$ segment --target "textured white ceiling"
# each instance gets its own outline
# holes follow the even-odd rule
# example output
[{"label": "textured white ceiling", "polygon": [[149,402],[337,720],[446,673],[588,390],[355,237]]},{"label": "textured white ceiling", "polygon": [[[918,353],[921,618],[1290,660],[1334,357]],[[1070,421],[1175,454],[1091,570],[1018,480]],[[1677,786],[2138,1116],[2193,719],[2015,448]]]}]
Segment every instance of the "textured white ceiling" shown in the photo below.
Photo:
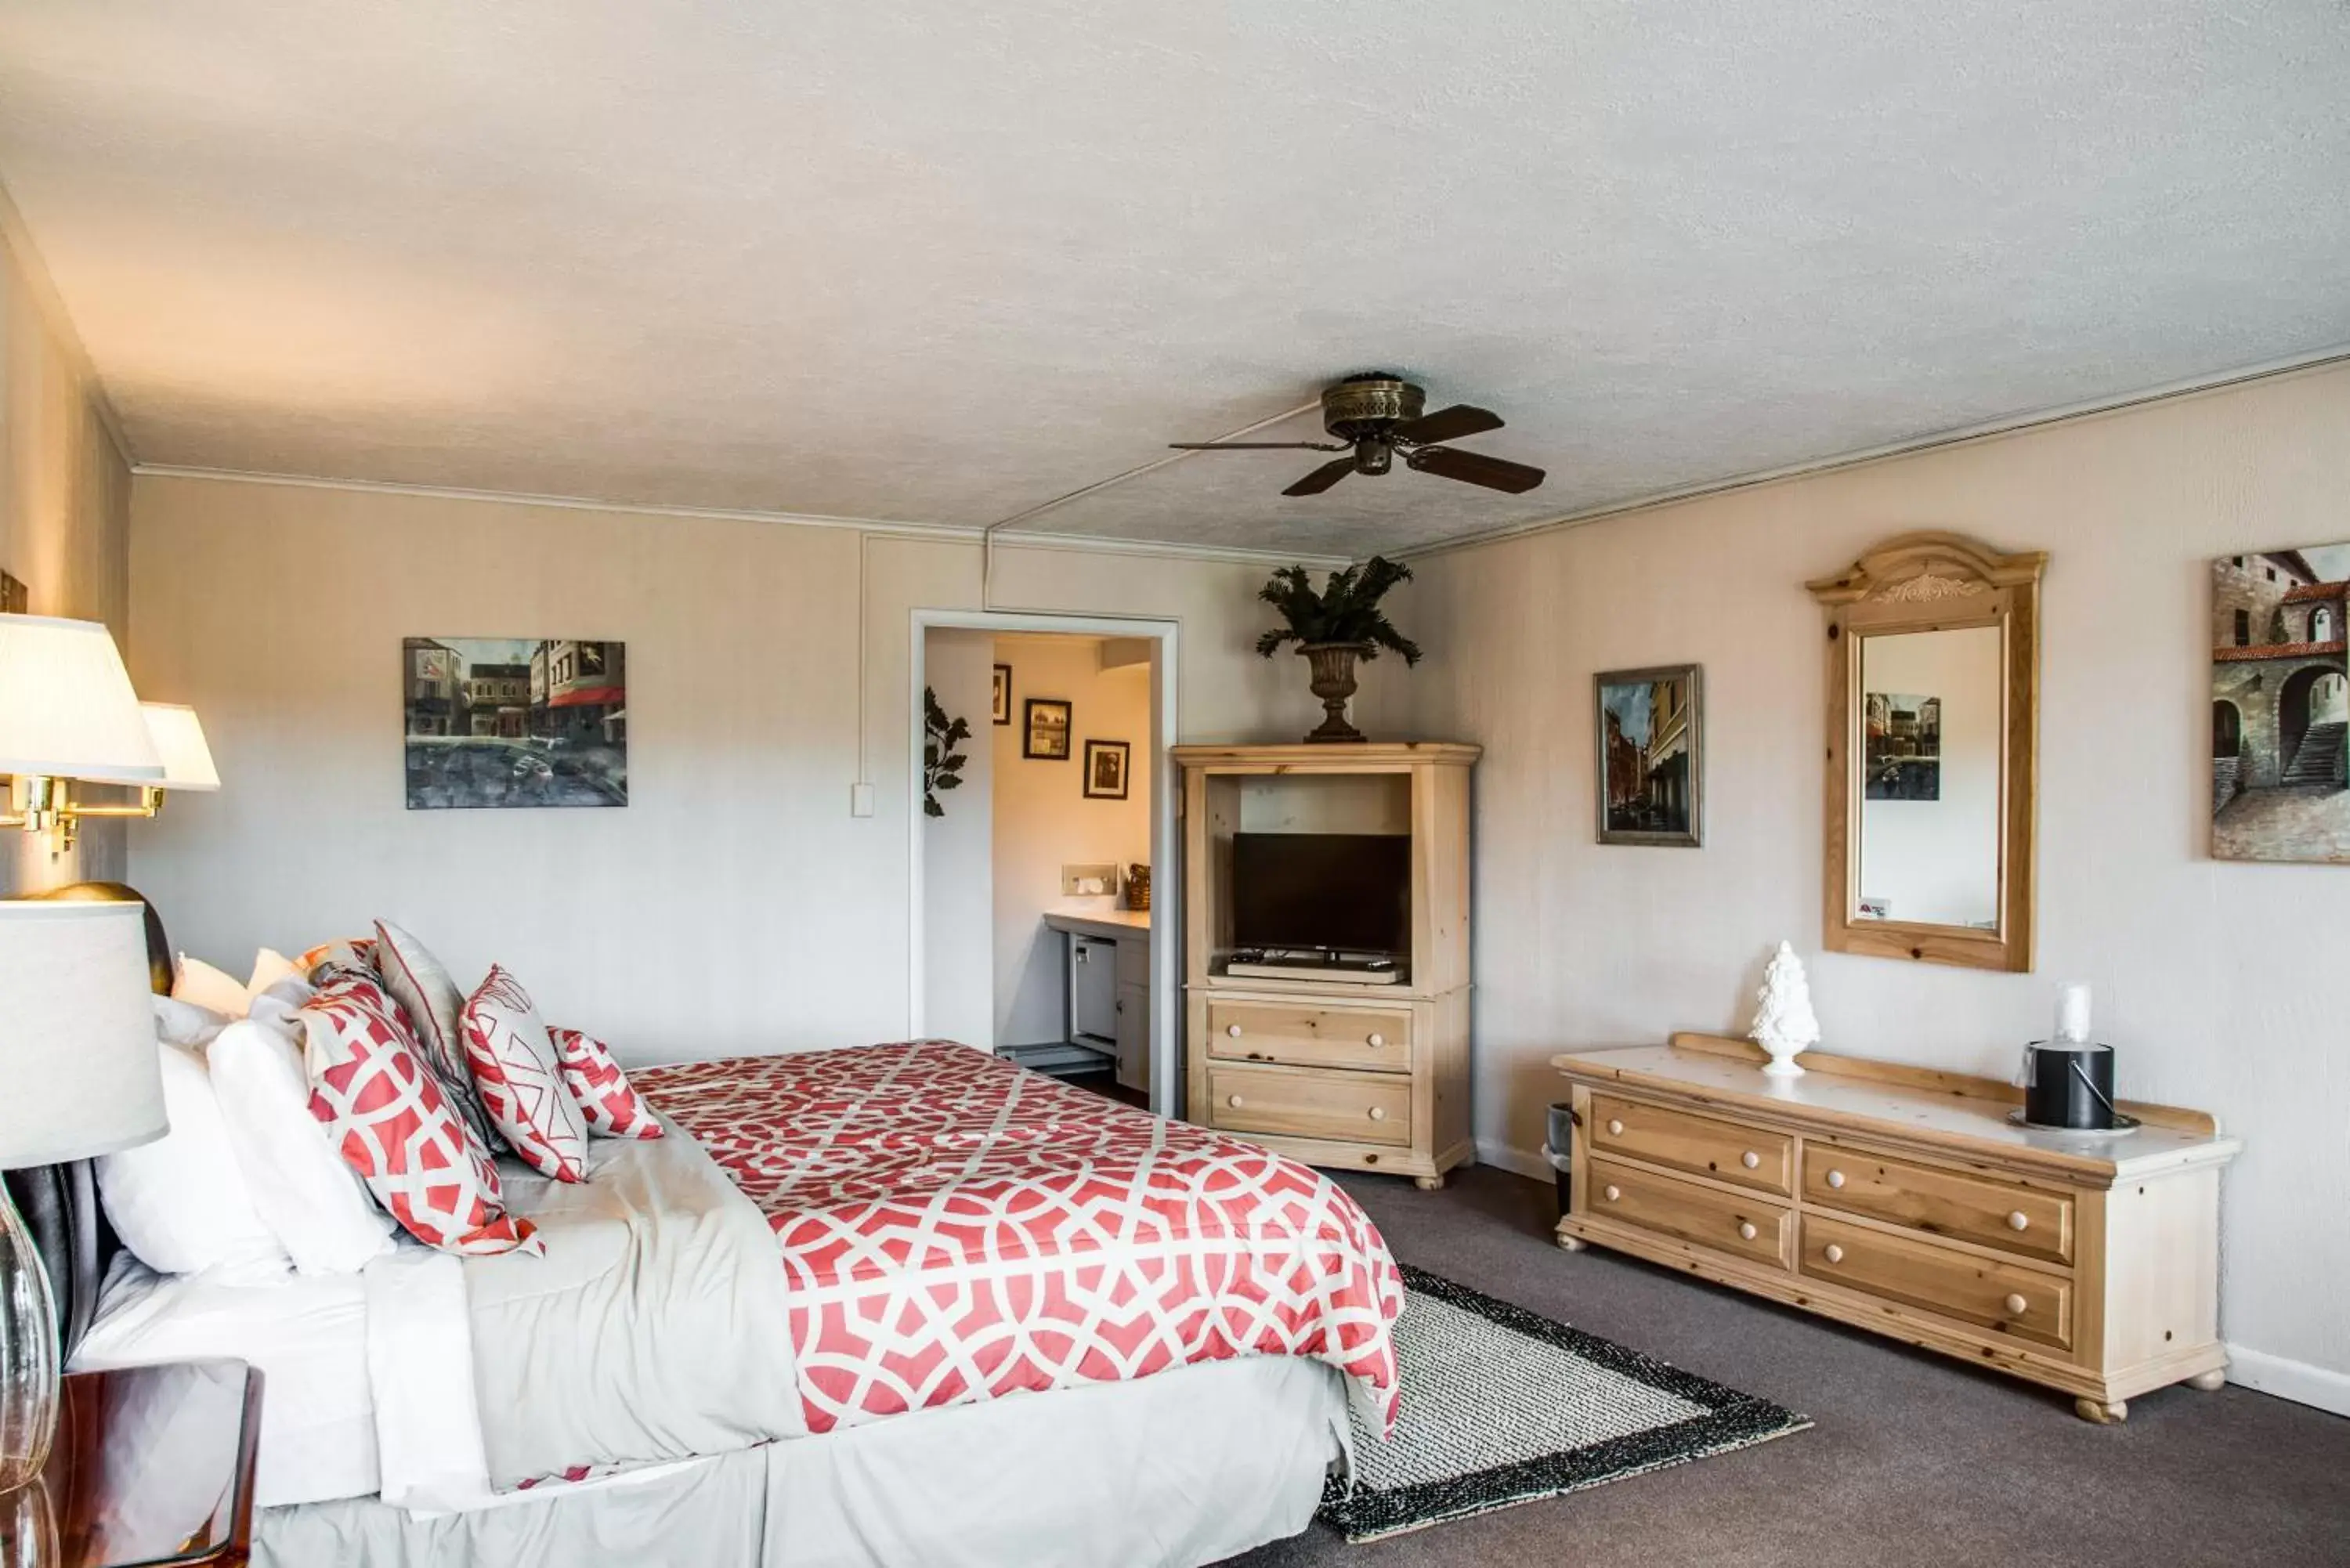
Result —
[{"label": "textured white ceiling", "polygon": [[1403,5],[1388,0],[1238,0],[1222,6],[526,0],[0,0],[0,167],[146,462],[879,519],[982,524],[1306,400],[1326,378],[1388,367],[1504,414],[1509,430],[1466,444],[1549,467],[1548,485],[1515,498],[1405,473],[1293,502],[1275,493],[1315,453],[1193,457],[1023,526],[1305,551],[1392,548],[2121,393],[2350,340],[2350,9],[2335,0],[2075,0],[2072,3]]}]

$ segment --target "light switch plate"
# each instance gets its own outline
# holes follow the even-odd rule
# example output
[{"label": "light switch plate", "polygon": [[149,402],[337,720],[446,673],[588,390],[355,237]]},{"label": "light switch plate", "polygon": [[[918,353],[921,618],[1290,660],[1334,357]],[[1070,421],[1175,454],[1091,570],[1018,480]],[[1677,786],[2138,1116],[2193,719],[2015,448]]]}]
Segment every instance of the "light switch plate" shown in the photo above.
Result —
[{"label": "light switch plate", "polygon": [[1118,888],[1118,868],[1116,864],[1093,864],[1064,865],[1061,869],[1062,891],[1064,897],[1098,896],[1115,894]]},{"label": "light switch plate", "polygon": [[851,802],[851,814],[853,817],[868,818],[874,815],[875,807],[874,785],[870,783],[856,783],[852,784]]}]

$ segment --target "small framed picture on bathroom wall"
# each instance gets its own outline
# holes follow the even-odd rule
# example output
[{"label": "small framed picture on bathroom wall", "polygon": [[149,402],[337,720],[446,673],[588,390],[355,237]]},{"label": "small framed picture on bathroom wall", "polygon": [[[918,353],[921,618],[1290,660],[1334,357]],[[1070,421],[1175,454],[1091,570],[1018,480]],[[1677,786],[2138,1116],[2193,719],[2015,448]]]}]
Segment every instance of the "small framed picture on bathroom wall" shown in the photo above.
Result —
[{"label": "small framed picture on bathroom wall", "polygon": [[1024,714],[1023,756],[1027,759],[1067,761],[1071,756],[1070,739],[1073,705],[1066,700],[1031,698],[1025,701]]},{"label": "small framed picture on bathroom wall", "polygon": [[1013,667],[1007,664],[996,664],[993,666],[993,675],[992,718],[993,725],[1007,726],[1012,722],[1012,687]]},{"label": "small framed picture on bathroom wall", "polygon": [[1089,740],[1086,742],[1083,793],[1087,798],[1124,800],[1128,798],[1128,773],[1131,743],[1120,741]]}]

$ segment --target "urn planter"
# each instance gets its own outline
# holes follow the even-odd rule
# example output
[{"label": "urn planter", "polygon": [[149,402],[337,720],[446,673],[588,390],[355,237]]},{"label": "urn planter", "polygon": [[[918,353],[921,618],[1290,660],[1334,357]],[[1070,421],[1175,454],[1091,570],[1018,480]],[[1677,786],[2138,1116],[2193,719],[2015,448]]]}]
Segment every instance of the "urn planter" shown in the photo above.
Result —
[{"label": "urn planter", "polygon": [[1373,652],[1371,644],[1359,642],[1303,643],[1297,651],[1308,660],[1311,692],[1322,701],[1326,713],[1324,722],[1304,738],[1309,742],[1362,742],[1367,738],[1348,722],[1346,710],[1358,685],[1356,674],[1357,660]]}]

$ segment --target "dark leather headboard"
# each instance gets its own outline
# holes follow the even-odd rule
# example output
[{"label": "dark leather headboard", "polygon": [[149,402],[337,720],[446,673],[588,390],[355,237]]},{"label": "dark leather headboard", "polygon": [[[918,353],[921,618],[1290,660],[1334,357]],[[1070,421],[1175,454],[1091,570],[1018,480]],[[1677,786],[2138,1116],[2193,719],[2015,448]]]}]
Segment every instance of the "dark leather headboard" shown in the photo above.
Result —
[{"label": "dark leather headboard", "polygon": [[[5,1184],[42,1256],[53,1289],[66,1355],[70,1355],[89,1325],[108,1265],[120,1246],[98,1203],[90,1161],[75,1162],[5,1172]],[[158,994],[169,994],[173,978],[172,954],[160,916],[140,894],[120,882],[88,882],[73,884],[26,897],[58,899],[140,903],[143,908],[151,985]]]}]

